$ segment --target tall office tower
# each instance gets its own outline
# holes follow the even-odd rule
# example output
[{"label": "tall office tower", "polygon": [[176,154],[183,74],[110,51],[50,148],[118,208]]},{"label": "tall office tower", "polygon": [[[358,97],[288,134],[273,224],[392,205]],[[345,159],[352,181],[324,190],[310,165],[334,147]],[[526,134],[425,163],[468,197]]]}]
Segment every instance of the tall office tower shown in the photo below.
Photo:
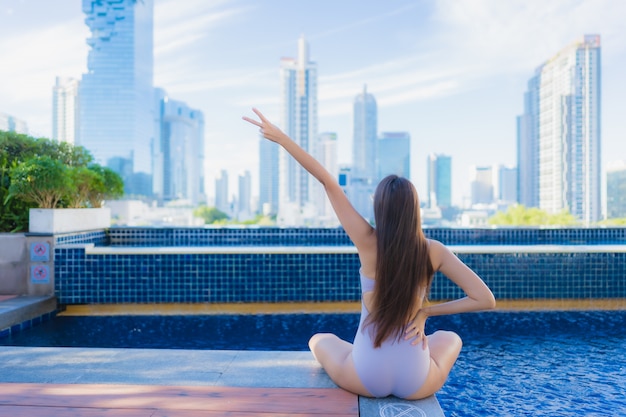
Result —
[{"label": "tall office tower", "polygon": [[539,129],[539,79],[541,78],[536,76],[530,79],[527,85],[527,92],[524,93],[524,113],[517,117],[517,163],[518,169],[517,188],[518,202],[527,207],[539,207],[539,201]]},{"label": "tall office tower", "polygon": [[5,113],[0,113],[0,130],[7,131],[24,134],[28,134],[28,130],[27,123],[15,117]]},{"label": "tall office tower", "polygon": [[427,194],[428,207],[433,208],[437,207],[442,208],[448,208],[452,206],[452,180],[451,157],[447,155],[437,154],[429,154],[427,162],[427,166],[428,196]]},{"label": "tall office tower", "polygon": [[246,220],[250,218],[252,214],[251,205],[251,176],[250,171],[247,170],[238,176],[238,195],[239,195],[237,207],[237,218],[240,220]]},{"label": "tall office tower", "polygon": [[90,48],[87,65],[88,71],[82,77],[79,89],[80,111],[80,144],[90,150],[98,163],[111,167],[122,175],[127,194],[152,195],[152,174],[151,147],[154,141],[153,70],[153,0],[83,0],[82,5],[86,17],[85,21],[91,32],[91,37],[86,40]]},{"label": "tall office tower", "polygon": [[262,214],[267,215],[273,215],[277,214],[279,197],[279,145],[266,139],[261,137],[259,143],[259,209]]},{"label": "tall office tower", "polygon": [[52,138],[58,141],[62,141],[72,144],[78,143],[79,119],[79,107],[78,94],[79,82],[77,79],[66,77],[56,77],[56,81],[53,90],[52,115]]},{"label": "tall office tower", "polygon": [[377,157],[376,153],[377,127],[377,104],[373,95],[368,93],[364,85],[363,92],[356,97],[354,101],[354,125],[353,154],[354,176],[366,179],[375,182],[377,174],[376,169],[376,161]]},{"label": "tall office tower", "polygon": [[608,219],[617,218],[626,218],[626,163],[622,160],[621,162],[612,164],[607,168],[607,211],[606,216]]},{"label": "tall office tower", "polygon": [[494,202],[494,182],[493,166],[470,166],[471,205],[480,204],[490,204]]},{"label": "tall office tower", "polygon": [[389,175],[393,174],[410,179],[410,153],[411,149],[410,144],[410,134],[407,132],[382,132],[378,140],[378,178],[381,179]]},{"label": "tall office tower", "polygon": [[201,111],[189,108],[186,103],[171,99],[163,89],[155,88],[156,109],[155,142],[152,150],[153,172],[153,193],[160,201],[187,200],[193,207],[206,200],[204,178],[204,117]]},{"label": "tall office tower", "polygon": [[[337,134],[333,132],[326,132],[319,135],[318,148],[317,154],[319,162],[323,165],[334,178],[338,178],[339,172],[337,159]],[[319,212],[321,222],[326,226],[336,226],[338,222],[337,218],[323,187],[317,188],[317,199],[316,206]]]},{"label": "tall office tower", "polygon": [[[288,58],[282,58],[280,71],[282,84],[282,107],[283,131],[305,150],[315,156],[316,147],[318,115],[317,110],[317,64],[309,60],[309,47],[303,36],[298,39],[298,59]],[[301,211],[306,207],[311,205],[314,193],[312,191],[313,179],[294,159],[281,149],[281,161],[279,210],[296,211]],[[292,217],[294,213],[290,213],[286,217]]]},{"label": "tall office tower", "polygon": [[510,166],[496,165],[493,170],[494,174],[494,197],[496,201],[510,204],[518,202],[517,191],[517,185],[518,181],[517,168]]},{"label": "tall office tower", "polygon": [[228,174],[226,170],[221,170],[220,176],[216,178],[215,183],[215,207],[219,210],[225,213],[230,216],[231,215],[231,211],[228,192],[229,186]]},{"label": "tall office tower", "polygon": [[374,217],[371,196],[379,179],[377,169],[377,104],[374,96],[368,93],[365,85],[362,92],[355,97],[353,107],[353,165],[350,175],[349,193],[353,207],[365,218],[372,221]]},{"label": "tall office tower", "polygon": [[528,84],[529,89],[525,96],[525,113],[518,118],[518,158],[520,193],[520,202],[526,205],[534,205],[550,213],[568,210],[575,216],[587,224],[599,220],[602,212],[601,206],[600,103],[601,72],[600,37],[596,35],[586,35],[580,40],[565,48],[539,67]]}]

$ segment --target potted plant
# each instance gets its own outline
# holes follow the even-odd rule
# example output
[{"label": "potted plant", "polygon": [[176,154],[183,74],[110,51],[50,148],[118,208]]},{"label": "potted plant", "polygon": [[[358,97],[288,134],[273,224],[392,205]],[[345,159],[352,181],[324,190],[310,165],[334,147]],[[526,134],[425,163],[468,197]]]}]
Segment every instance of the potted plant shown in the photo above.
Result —
[{"label": "potted plant", "polygon": [[121,196],[123,192],[123,185],[119,176],[107,168],[103,168],[96,164],[86,166],[71,166],[47,156],[36,156],[12,168],[10,172],[11,182],[7,199],[14,198],[37,204],[37,208],[31,208],[29,212],[29,232],[34,233],[54,234],[108,228],[111,223],[110,209],[101,207],[103,198],[113,198]]}]

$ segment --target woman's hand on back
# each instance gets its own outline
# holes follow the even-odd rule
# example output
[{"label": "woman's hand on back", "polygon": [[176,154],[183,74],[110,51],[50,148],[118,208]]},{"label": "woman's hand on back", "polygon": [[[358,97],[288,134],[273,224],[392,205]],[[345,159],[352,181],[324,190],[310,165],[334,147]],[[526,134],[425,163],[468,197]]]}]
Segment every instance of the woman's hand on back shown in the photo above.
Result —
[{"label": "woman's hand on back", "polygon": [[409,323],[405,331],[405,340],[415,339],[410,343],[413,345],[417,345],[422,342],[422,348],[426,349],[428,345],[428,340],[425,333],[425,324],[428,317],[424,309],[420,309],[417,314]]}]

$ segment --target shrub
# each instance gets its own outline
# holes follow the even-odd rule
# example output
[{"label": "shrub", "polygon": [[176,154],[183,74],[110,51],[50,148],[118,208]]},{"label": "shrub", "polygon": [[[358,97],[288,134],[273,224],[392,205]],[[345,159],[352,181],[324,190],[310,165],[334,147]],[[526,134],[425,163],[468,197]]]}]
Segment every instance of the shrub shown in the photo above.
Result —
[{"label": "shrub", "polygon": [[90,203],[91,207],[97,208],[102,206],[102,202],[107,199],[114,199],[122,197],[124,194],[124,184],[122,178],[116,172],[109,168],[101,166],[97,164],[92,164],[87,168],[98,176],[99,180],[93,182],[88,191],[87,196],[87,201]]},{"label": "shrub", "polygon": [[[13,132],[0,131],[0,232],[16,232],[28,230],[29,208],[76,207],[100,207],[103,200],[117,198],[123,196],[123,182],[120,176],[110,169],[101,167],[93,162],[93,157],[85,148],[43,138],[35,138]],[[59,177],[59,170],[64,170],[64,174]]]},{"label": "shrub", "polygon": [[61,199],[72,193],[72,184],[70,176],[68,176],[68,168],[61,161],[55,160],[48,156],[42,156],[29,159],[23,163],[13,166],[10,171],[10,175],[11,183],[9,187],[9,192],[4,203],[13,198],[17,198],[27,202],[35,203],[40,208],[56,208]]}]

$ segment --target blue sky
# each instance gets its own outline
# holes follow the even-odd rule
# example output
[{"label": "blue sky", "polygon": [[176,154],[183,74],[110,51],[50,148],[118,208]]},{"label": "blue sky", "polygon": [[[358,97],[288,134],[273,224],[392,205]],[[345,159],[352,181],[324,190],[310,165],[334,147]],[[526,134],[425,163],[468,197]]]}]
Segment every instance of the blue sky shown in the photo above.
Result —
[{"label": "blue sky", "polygon": [[[412,137],[412,179],[425,198],[426,156],[433,152],[451,155],[453,168],[453,199],[458,204],[469,191],[468,175],[470,165],[516,164],[516,116],[522,112],[525,85],[537,67],[566,46],[586,34],[602,35],[602,142],[603,164],[626,159],[626,2],[621,0],[298,0],[155,0],[155,83],[172,97],[204,112],[206,123],[206,147],[209,193],[215,176],[223,168],[229,170],[233,192],[237,173],[249,168],[257,190],[258,144],[257,130],[241,121],[241,115],[251,115],[250,107],[256,106],[277,122],[280,105],[279,58],[296,56],[298,36],[304,35],[309,43],[312,59],[318,64],[319,130],[338,133],[339,163],[351,163],[352,123],[352,102],[365,83],[378,102],[380,131],[409,131]],[[51,92],[55,76],[80,77],[86,68],[88,30],[83,21],[81,0],[0,0],[0,111],[27,121],[32,135],[51,135]]]}]

